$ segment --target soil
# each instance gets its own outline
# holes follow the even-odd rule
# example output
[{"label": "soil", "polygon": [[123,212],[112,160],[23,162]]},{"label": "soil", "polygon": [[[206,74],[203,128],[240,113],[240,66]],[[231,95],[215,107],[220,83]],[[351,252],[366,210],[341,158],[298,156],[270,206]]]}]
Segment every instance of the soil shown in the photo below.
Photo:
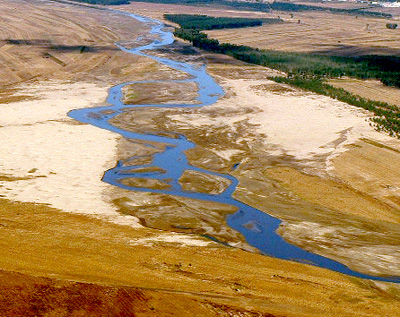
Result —
[{"label": "soil", "polygon": [[[40,309],[40,315],[59,315],[67,309],[67,314],[94,314],[109,308],[113,313],[124,307],[127,314],[138,311],[139,316],[153,315],[153,307],[163,316],[192,314],[207,315],[233,314],[292,316],[324,316],[328,314],[344,316],[396,315],[400,307],[396,285],[388,283],[377,283],[353,278],[327,270],[292,262],[279,260],[233,248],[229,248],[206,239],[145,228],[134,229],[85,216],[62,212],[40,204],[11,202],[3,199],[0,203],[1,220],[0,245],[3,251],[0,260],[2,271],[0,275],[0,297],[7,300],[0,301],[1,311],[12,311],[8,316]],[[136,294],[143,294],[133,299],[136,309],[125,302]],[[93,308],[92,302],[101,304]],[[81,299],[82,305],[77,305]]]}]

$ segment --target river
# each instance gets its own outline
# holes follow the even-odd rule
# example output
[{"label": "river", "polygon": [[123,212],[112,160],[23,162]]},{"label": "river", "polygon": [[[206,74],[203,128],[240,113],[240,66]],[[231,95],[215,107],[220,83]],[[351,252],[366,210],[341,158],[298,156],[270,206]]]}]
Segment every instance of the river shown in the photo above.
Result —
[{"label": "river", "polygon": [[[109,106],[94,108],[75,109],[69,112],[69,116],[81,122],[117,133],[125,138],[139,140],[151,148],[153,142],[161,143],[166,145],[164,151],[154,154],[152,163],[134,166],[125,165],[124,162],[117,162],[116,167],[105,172],[103,181],[118,187],[129,190],[166,194],[231,205],[237,207],[237,211],[226,218],[227,224],[244,236],[248,244],[258,249],[262,254],[285,260],[300,262],[328,269],[356,277],[374,280],[400,283],[400,277],[382,276],[374,276],[357,272],[338,262],[307,251],[289,243],[276,233],[281,221],[231,197],[238,183],[237,179],[231,175],[214,173],[191,165],[184,152],[196,146],[183,135],[179,135],[175,138],[150,134],[140,134],[124,130],[109,124],[110,120],[128,108],[159,107],[171,108],[176,107],[199,107],[214,104],[224,95],[224,91],[207,72],[204,64],[200,66],[152,55],[147,51],[156,49],[174,42],[173,34],[167,30],[162,22],[150,18],[115,10],[109,10],[115,13],[128,16],[152,27],[149,33],[155,39],[152,43],[133,48],[127,48],[117,43],[119,48],[129,54],[134,54],[147,57],[176,70],[184,72],[190,76],[189,79],[174,82],[195,82],[198,87],[198,104],[155,104],[127,105],[122,102],[122,88],[127,85],[139,83],[148,83],[148,81],[122,83],[111,88],[107,100]],[[179,183],[180,177],[188,170],[196,171],[225,178],[230,181],[230,185],[220,194],[209,194],[184,191]],[[168,189],[149,189],[124,185],[121,181],[127,178],[142,178],[160,180],[170,185]],[[135,169],[147,168],[147,172],[131,172]]]}]

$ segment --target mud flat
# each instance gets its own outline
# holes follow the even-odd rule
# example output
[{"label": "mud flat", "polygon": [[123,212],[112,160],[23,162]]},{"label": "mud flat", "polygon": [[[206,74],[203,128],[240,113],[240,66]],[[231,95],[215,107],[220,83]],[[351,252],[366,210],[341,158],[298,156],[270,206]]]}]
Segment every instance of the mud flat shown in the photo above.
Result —
[{"label": "mud flat", "polygon": [[[193,103],[197,96],[196,92],[198,88],[195,84],[191,83],[142,83],[138,84],[133,84],[124,87],[124,104],[144,104],[148,103],[153,104],[161,104],[159,103],[167,104],[173,102],[176,104],[188,104]],[[181,99],[177,97],[181,95]]]}]

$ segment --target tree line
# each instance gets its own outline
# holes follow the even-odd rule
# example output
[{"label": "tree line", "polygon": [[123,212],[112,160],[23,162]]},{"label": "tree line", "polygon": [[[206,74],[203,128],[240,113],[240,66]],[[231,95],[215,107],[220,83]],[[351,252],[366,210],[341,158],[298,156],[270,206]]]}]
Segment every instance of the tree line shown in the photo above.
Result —
[{"label": "tree line", "polygon": [[286,72],[289,77],[294,76],[300,76],[305,79],[318,78],[333,78],[347,76],[362,79],[372,78],[381,80],[385,85],[399,87],[400,89],[400,58],[395,56],[385,56],[371,55],[356,57],[329,56],[268,50],[263,50],[246,46],[227,43],[220,43],[215,39],[208,38],[207,34],[194,29],[187,29],[179,28],[174,31],[175,36],[191,42],[194,46],[205,50],[229,55],[235,58],[243,61],[276,69]]},{"label": "tree line", "polygon": [[[164,17],[168,20],[175,23],[179,24],[182,28],[186,29],[207,30],[227,28],[237,28],[248,27],[261,26],[263,23],[263,19],[242,18],[220,17],[215,17],[204,15],[173,14],[165,14]],[[281,19],[270,19],[272,20],[281,22]]]}]

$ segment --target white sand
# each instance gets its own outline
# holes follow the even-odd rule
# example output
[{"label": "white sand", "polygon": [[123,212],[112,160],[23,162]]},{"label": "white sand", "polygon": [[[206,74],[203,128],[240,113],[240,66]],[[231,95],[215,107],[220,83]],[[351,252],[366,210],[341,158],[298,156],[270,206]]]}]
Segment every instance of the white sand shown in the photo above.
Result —
[{"label": "white sand", "polygon": [[72,109],[94,106],[104,101],[107,95],[107,89],[88,83],[64,83],[51,81],[19,86],[21,93],[27,93],[40,99],[0,105],[1,112],[0,121],[0,138],[4,141],[0,142],[0,174],[18,177],[34,177],[30,179],[8,182],[4,181],[0,182],[0,195],[9,199],[25,202],[45,203],[63,211],[97,216],[118,223],[140,227],[135,217],[120,215],[104,193],[112,186],[101,181],[104,171],[114,166],[117,140],[119,136],[113,133],[88,125],[76,124],[76,121],[67,117],[67,112]]},{"label": "white sand", "polygon": [[214,154],[215,153],[226,160],[230,160],[232,156],[237,155],[242,153],[243,151],[233,149],[229,149],[227,150],[213,150]]},{"label": "white sand", "polygon": [[300,160],[309,160],[321,155],[336,155],[345,150],[344,146],[362,137],[368,137],[380,140],[386,140],[391,139],[384,134],[376,131],[371,127],[369,122],[370,114],[364,110],[327,97],[305,92],[287,93],[278,94],[273,92],[256,90],[251,87],[263,84],[277,84],[267,80],[229,80],[227,83],[236,96],[222,101],[228,107],[251,107],[260,109],[261,111],[249,116],[250,122],[258,125],[258,132],[266,135],[265,143],[267,151],[271,154],[279,155],[283,154],[290,155]]}]

